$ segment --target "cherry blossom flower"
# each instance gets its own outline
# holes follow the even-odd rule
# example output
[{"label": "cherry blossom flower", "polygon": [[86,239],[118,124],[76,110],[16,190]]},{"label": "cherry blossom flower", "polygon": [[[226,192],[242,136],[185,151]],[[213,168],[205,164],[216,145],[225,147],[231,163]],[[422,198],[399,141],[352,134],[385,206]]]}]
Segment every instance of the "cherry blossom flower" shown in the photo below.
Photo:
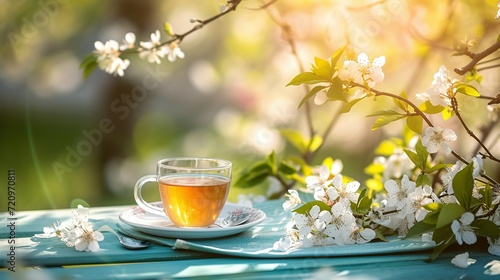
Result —
[{"label": "cherry blossom flower", "polygon": [[117,41],[113,40],[110,40],[104,43],[97,41],[94,44],[96,50],[95,52],[97,56],[97,63],[99,68],[110,74],[122,76],[124,75],[124,72],[128,67],[131,62],[127,59],[122,59],[120,56],[121,53],[119,49],[119,45]]},{"label": "cherry blossom flower", "polygon": [[365,81],[368,87],[372,88],[378,83],[382,82],[384,79],[384,74],[381,67],[385,64],[385,57],[383,56],[376,58],[370,63],[368,56],[364,53],[360,53],[357,58],[357,63],[356,61],[348,60],[344,61],[343,68],[339,70],[338,77],[343,80],[350,81],[363,84]]},{"label": "cherry blossom flower", "polygon": [[286,211],[290,210],[294,208],[299,204],[302,203],[302,202],[297,191],[292,189],[287,191],[290,193],[285,195],[288,199],[282,205],[284,210]]},{"label": "cherry blossom flower", "polygon": [[460,268],[466,268],[470,265],[475,263],[476,261],[475,259],[469,258],[469,254],[468,252],[464,252],[466,253],[459,254],[454,257],[451,261],[451,263]]},{"label": "cherry blossom flower", "polygon": [[415,188],[415,190],[408,195],[412,202],[410,206],[410,211],[411,215],[414,215],[416,221],[418,222],[423,220],[426,216],[429,211],[422,207],[428,204],[434,202],[431,197],[432,192],[432,188],[428,185],[423,185],[425,186],[420,186]]},{"label": "cherry blossom flower", "polygon": [[43,227],[44,234],[35,234],[34,237],[43,238],[59,237],[61,241],[65,243],[69,247],[75,247],[75,249],[79,251],[96,252],[99,248],[98,241],[101,241],[105,238],[101,232],[93,230],[93,224],[89,220],[89,208],[83,207],[82,205],[78,205],[77,209],[73,213],[73,218],[71,221],[67,221],[60,223],[56,223],[49,227]]},{"label": "cherry blossom flower", "polygon": [[407,175],[404,175],[401,181],[401,187],[393,180],[389,180],[384,183],[384,187],[387,192],[389,198],[387,202],[387,207],[393,207],[400,212],[396,215],[401,219],[405,218],[408,213],[411,213],[411,209],[412,201],[409,194],[415,191],[416,182],[410,181]]},{"label": "cherry blossom flower", "polygon": [[[365,53],[360,53],[357,58],[357,61],[349,60],[344,61],[343,66],[338,73],[338,77],[344,81],[353,82],[365,85],[372,89],[377,83],[383,82],[385,76],[382,70],[382,66],[386,63],[384,55],[377,58],[375,58],[371,63],[368,57]],[[356,99],[364,97],[367,93],[365,89],[360,89],[355,92],[354,96]]]},{"label": "cherry blossom flower", "polygon": [[181,59],[182,59],[186,56],[185,55],[179,47],[177,43],[173,42],[169,45],[168,60],[171,62],[175,61],[177,57]]},{"label": "cherry blossom flower", "polygon": [[281,251],[285,252],[290,249],[293,245],[294,243],[288,234],[287,236],[282,237],[277,241],[273,244],[273,250],[277,251]]},{"label": "cherry blossom flower", "polygon": [[337,194],[340,199],[344,199],[351,202],[356,203],[359,197],[359,195],[357,191],[360,185],[360,183],[356,181],[350,182],[346,184],[344,184],[342,175],[340,174],[339,174],[333,178],[332,182],[333,188],[330,188],[331,192]]},{"label": "cherry blossom flower", "polygon": [[455,92],[452,85],[458,81],[457,79],[451,80],[448,71],[444,65],[440,66],[440,67],[438,72],[434,74],[434,79],[432,83],[430,88],[425,91],[427,92],[421,93],[416,95],[419,100],[428,101],[433,105],[436,106],[440,105],[444,107],[451,106],[451,98],[455,96]]},{"label": "cherry blossom flower", "polygon": [[128,32],[125,36],[125,37],[122,43],[119,48],[122,51],[127,49],[131,49],[135,47],[135,45],[136,37],[134,33],[130,32]]},{"label": "cherry blossom flower", "polygon": [[78,229],[79,233],[75,240],[74,245],[76,250],[79,251],[94,252],[98,251],[100,247],[98,241],[103,241],[104,237],[102,233],[98,231],[94,231],[91,223],[85,223]]},{"label": "cherry blossom flower", "polygon": [[142,41],[140,42],[141,48],[139,48],[139,56],[142,58],[146,58],[147,62],[160,64],[162,58],[170,52],[170,48],[163,46],[160,40],[160,33],[157,29],[154,34],[153,32],[150,37],[151,41],[144,42]]},{"label": "cherry blossom flower", "polygon": [[496,241],[492,241],[491,238],[488,238],[489,247],[488,248],[488,252],[493,255],[500,256],[500,239],[499,237]]},{"label": "cherry blossom flower", "polygon": [[306,177],[305,180],[307,188],[311,190],[321,189],[328,186],[331,180],[330,175],[331,177],[331,174],[327,166],[323,165],[321,165],[321,166],[313,168],[313,175]]},{"label": "cherry blossom flower", "polygon": [[356,225],[352,225],[351,227],[344,236],[343,240],[343,244],[347,245],[354,244],[364,244],[369,242],[374,239],[376,235],[374,231],[372,229],[368,228],[362,228]]},{"label": "cherry blossom flower", "polygon": [[415,165],[401,148],[396,148],[393,153],[387,158],[380,156],[374,159],[374,162],[383,165],[384,169],[383,175],[385,180],[396,178],[400,178],[405,174],[410,174],[415,166]]},{"label": "cherry blossom flower", "polygon": [[446,155],[450,155],[452,151],[451,147],[444,142],[455,141],[457,137],[454,131],[450,129],[445,129],[438,127],[426,127],[425,134],[422,138],[422,143],[426,148],[429,153],[434,153],[438,152],[440,148],[444,148],[443,149]]},{"label": "cherry blossom flower", "polygon": [[469,212],[465,212],[459,220],[454,220],[451,225],[452,230],[455,235],[456,240],[458,244],[462,245],[464,242],[469,245],[476,243],[477,238],[470,224],[474,221],[474,215]]},{"label": "cherry blossom flower", "polygon": [[64,225],[58,221],[59,222],[54,223],[54,224],[43,228],[43,234],[35,234],[34,237],[41,238],[49,238],[56,237]]}]

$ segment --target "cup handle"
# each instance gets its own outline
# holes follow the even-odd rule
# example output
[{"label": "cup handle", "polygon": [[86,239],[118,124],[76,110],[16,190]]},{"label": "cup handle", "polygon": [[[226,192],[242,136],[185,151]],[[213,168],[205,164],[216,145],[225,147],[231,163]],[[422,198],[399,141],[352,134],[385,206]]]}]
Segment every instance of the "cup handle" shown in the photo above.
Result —
[{"label": "cup handle", "polygon": [[145,211],[153,214],[162,216],[166,216],[165,212],[162,208],[154,206],[144,200],[142,196],[142,187],[148,182],[157,182],[157,176],[155,175],[148,175],[141,177],[137,182],[134,188],[134,197],[137,204]]}]

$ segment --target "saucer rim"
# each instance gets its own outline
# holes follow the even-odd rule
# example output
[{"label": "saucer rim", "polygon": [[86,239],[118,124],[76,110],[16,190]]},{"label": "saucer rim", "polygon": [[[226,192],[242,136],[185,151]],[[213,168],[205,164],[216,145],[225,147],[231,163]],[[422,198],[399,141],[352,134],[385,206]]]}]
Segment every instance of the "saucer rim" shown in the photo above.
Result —
[{"label": "saucer rim", "polygon": [[[120,213],[119,218],[122,222],[144,233],[169,238],[196,239],[204,239],[228,236],[243,232],[252,227],[259,224],[267,218],[265,212],[257,208],[226,202],[221,213],[234,211],[242,208],[251,211],[255,211],[256,219],[245,223],[241,225],[223,228],[211,227],[194,227],[190,228],[186,227],[178,227],[174,225],[170,226],[160,226],[147,224],[146,220],[142,223],[126,218],[129,217],[139,217],[136,212],[139,211],[143,215],[160,219],[168,219],[168,217],[149,213],[145,211],[137,205],[131,207],[124,210]],[[161,202],[153,202],[151,204],[162,207]],[[217,221],[221,220],[223,217],[219,217]]]}]

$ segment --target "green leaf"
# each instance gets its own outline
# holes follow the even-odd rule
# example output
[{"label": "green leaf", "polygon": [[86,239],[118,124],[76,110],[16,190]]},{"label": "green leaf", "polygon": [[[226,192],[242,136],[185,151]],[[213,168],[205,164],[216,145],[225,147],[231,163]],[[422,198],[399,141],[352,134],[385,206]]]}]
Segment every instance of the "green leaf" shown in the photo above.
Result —
[{"label": "green leaf", "polygon": [[277,170],[276,164],[277,166],[277,160],[275,151],[273,150],[266,158],[266,160],[267,164],[271,167],[272,173],[272,174],[276,174]]},{"label": "green leaf", "polygon": [[345,50],[345,46],[339,49],[331,56],[330,61],[331,68],[331,72],[334,73],[336,72],[336,66],[339,60],[342,56]]},{"label": "green leaf", "polygon": [[471,201],[473,188],[474,184],[473,173],[473,163],[471,162],[464,168],[457,173],[453,179],[452,183],[455,196],[460,204],[467,210],[471,210]]},{"label": "green leaf", "polygon": [[325,211],[331,212],[331,207],[326,204],[325,202],[321,201],[311,201],[304,204],[304,205],[292,211],[295,212],[298,214],[308,214],[312,208],[312,207],[316,205],[320,207],[320,211],[327,210]]},{"label": "green leaf", "polygon": [[454,112],[450,107],[446,107],[441,113],[443,120],[447,120],[451,118],[454,114]]},{"label": "green leaf", "polygon": [[321,136],[315,135],[314,135],[312,140],[309,145],[309,151],[314,152],[319,148],[320,148],[323,143],[323,138]]},{"label": "green leaf", "polygon": [[[408,103],[407,103],[395,98],[393,98],[393,101],[396,105],[398,107],[404,111],[408,111]],[[402,98],[407,99],[408,99],[407,95],[405,91],[403,91],[400,95]]]},{"label": "green leaf", "polygon": [[163,29],[167,35],[172,36],[176,35],[175,34],[173,31],[173,29],[170,23],[166,22],[165,22],[163,26]]},{"label": "green leaf", "polygon": [[448,203],[443,206],[441,210],[437,221],[436,228],[440,228],[442,227],[449,226],[453,221],[454,220],[459,219],[466,210],[460,205],[453,203]]},{"label": "green leaf", "polygon": [[406,120],[406,123],[409,128],[414,132],[420,135],[422,134],[423,119],[419,116],[408,116]]},{"label": "green leaf", "polygon": [[361,99],[356,99],[344,104],[340,111],[340,113],[348,113],[355,104],[356,104],[364,98],[359,98]]},{"label": "green leaf", "polygon": [[424,222],[428,224],[436,225],[439,217],[440,211],[436,211],[438,212],[431,212],[427,213],[427,214],[422,222]]},{"label": "green leaf", "polygon": [[385,242],[389,242],[389,240],[385,237],[384,232],[384,230],[382,230],[379,228],[378,228],[374,230],[376,235],[374,239],[380,239],[380,240]]},{"label": "green leaf", "polygon": [[327,92],[327,96],[330,100],[334,101],[339,100],[344,102],[348,102],[348,97],[347,92],[343,89],[342,80],[339,79],[341,78],[335,77],[332,81],[331,85]]},{"label": "green leaf", "polygon": [[356,212],[359,214],[366,214],[370,211],[372,203],[372,197],[368,194],[368,189],[363,189],[360,194],[356,205]]},{"label": "green leaf", "polygon": [[414,224],[408,231],[408,232],[404,238],[404,239],[416,236],[418,236],[431,231],[435,228],[435,225],[429,224],[422,221]]},{"label": "green leaf", "polygon": [[298,106],[298,108],[300,108],[306,103],[320,91],[328,87],[329,86],[315,86],[301,101]]},{"label": "green leaf", "polygon": [[483,193],[483,197],[485,205],[489,208],[491,208],[493,207],[493,203],[492,199],[493,193],[491,186],[488,184],[487,184],[484,189]]},{"label": "green leaf", "polygon": [[[429,258],[428,261],[432,261],[436,259],[445,249],[456,242],[453,232],[451,232],[451,228],[447,235],[442,241],[441,243],[436,242],[436,244],[438,244],[434,249]],[[437,233],[435,231],[433,236]]]},{"label": "green leaf", "polygon": [[496,239],[500,238],[500,228],[493,222],[489,220],[485,219],[475,219],[471,224],[471,225],[474,229],[474,233],[481,236]]},{"label": "green leaf", "polygon": [[271,167],[267,161],[261,161],[256,163],[250,168],[249,172],[257,172],[266,171],[271,172],[272,170],[272,165]]},{"label": "green leaf", "polygon": [[431,114],[435,114],[439,113],[443,111],[445,107],[439,105],[435,106],[430,103],[429,101],[426,101],[420,105],[419,108],[419,109],[425,113]]},{"label": "green leaf", "polygon": [[444,205],[445,204],[434,202],[433,202],[425,205],[423,205],[423,208],[429,211],[434,212],[440,211]]},{"label": "green leaf", "polygon": [[278,171],[284,174],[288,175],[295,174],[297,171],[296,167],[292,164],[286,161],[281,161],[278,167]]},{"label": "green leaf", "polygon": [[420,159],[418,154],[408,149],[403,149],[403,150],[409,158],[418,168],[422,169],[420,165]]},{"label": "green leaf", "polygon": [[94,71],[98,64],[97,63],[97,57],[94,53],[90,53],[83,59],[79,67],[81,69],[83,69],[83,78],[86,79],[90,76],[90,74]]},{"label": "green leaf", "polygon": [[424,173],[421,173],[417,178],[416,182],[416,186],[420,186],[429,185],[429,186],[431,185],[431,181],[429,177]]},{"label": "green leaf", "polygon": [[263,170],[262,171],[256,172],[247,173],[240,177],[235,183],[235,187],[242,188],[249,188],[254,187],[259,184],[263,182],[270,175],[269,171]]},{"label": "green leaf", "polygon": [[312,69],[313,73],[328,80],[330,80],[333,75],[333,71],[332,73],[331,70],[330,63],[327,61],[317,57],[314,58],[315,61],[315,65],[312,65]]},{"label": "green leaf", "polygon": [[406,115],[399,112],[392,110],[380,110],[368,115],[367,116],[367,117],[378,116],[402,116],[404,117]]},{"label": "green leaf", "polygon": [[403,118],[406,116],[404,115],[400,115],[385,115],[378,118],[375,122],[371,129],[374,130],[375,130],[388,124]]},{"label": "green leaf", "polygon": [[451,164],[447,164],[439,163],[441,164],[437,164],[431,167],[426,170],[427,173],[431,173],[441,169],[443,169],[447,167],[451,166]]},{"label": "green leaf", "polygon": [[426,148],[422,143],[421,139],[419,139],[416,144],[415,147],[416,152],[419,158],[419,163],[417,166],[423,170],[425,170],[427,165],[427,161],[429,154]]},{"label": "green leaf", "polygon": [[463,94],[475,97],[480,97],[480,94],[476,88],[470,85],[461,83],[456,87],[456,91]]},{"label": "green leaf", "polygon": [[307,149],[304,138],[303,137],[300,133],[294,130],[288,129],[284,129],[280,131],[280,132],[290,144],[296,148],[299,152],[304,153],[308,150]]},{"label": "green leaf", "polygon": [[330,82],[330,81],[326,79],[311,72],[303,72],[294,77],[287,85],[287,86],[292,85],[311,84],[313,84],[323,82]]}]

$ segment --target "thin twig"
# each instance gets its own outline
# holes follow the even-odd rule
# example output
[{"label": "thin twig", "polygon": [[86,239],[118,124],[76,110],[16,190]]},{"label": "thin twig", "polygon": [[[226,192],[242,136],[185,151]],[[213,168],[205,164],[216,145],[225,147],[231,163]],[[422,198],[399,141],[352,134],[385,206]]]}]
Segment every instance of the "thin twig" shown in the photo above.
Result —
[{"label": "thin twig", "polygon": [[499,49],[500,49],[500,41],[496,41],[496,42],[482,52],[474,54],[472,59],[466,66],[459,68],[455,68],[454,70],[457,74],[462,75],[472,70],[476,65],[476,64],[484,58],[493,53]]},{"label": "thin twig", "polygon": [[478,142],[478,143],[485,151],[492,160],[500,162],[500,160],[493,156],[491,152],[489,150],[484,144],[474,133],[467,125],[463,119],[459,111],[458,107],[458,103],[455,97],[453,97],[452,99],[451,97],[452,108],[460,122],[466,131],[472,138]]},{"label": "thin twig", "polygon": [[496,65],[485,66],[480,68],[477,68],[477,71],[483,71],[489,69],[496,68],[500,67],[500,64],[496,64]]}]

